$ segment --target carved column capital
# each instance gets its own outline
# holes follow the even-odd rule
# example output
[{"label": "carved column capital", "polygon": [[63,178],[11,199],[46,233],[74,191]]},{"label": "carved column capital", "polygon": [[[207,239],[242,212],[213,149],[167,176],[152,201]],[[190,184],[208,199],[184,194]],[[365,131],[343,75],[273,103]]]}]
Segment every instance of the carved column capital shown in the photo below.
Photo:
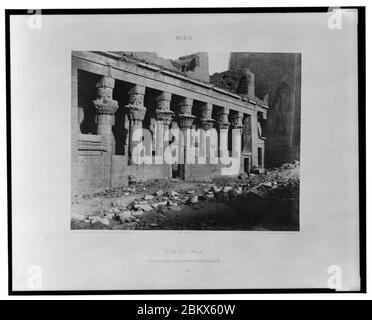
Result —
[{"label": "carved column capital", "polygon": [[193,99],[185,97],[179,103],[180,110],[179,119],[179,124],[181,129],[186,129],[191,127],[196,117],[192,114]]},{"label": "carved column capital", "polygon": [[96,83],[97,93],[97,99],[93,101],[94,106],[97,113],[103,115],[114,115],[118,108],[118,102],[112,99],[113,90],[115,83],[115,79],[108,77],[104,76]]},{"label": "carved column capital", "polygon": [[185,98],[182,99],[179,104],[180,110],[180,114],[185,115],[191,115],[192,113],[193,99],[185,97]]},{"label": "carved column capital", "polygon": [[159,121],[163,121],[163,124],[166,125],[170,125],[171,122],[173,118],[174,112],[170,111],[165,111],[157,110],[156,113],[156,119]]},{"label": "carved column capital", "polygon": [[169,126],[173,118],[174,112],[170,110],[171,93],[166,92],[162,92],[155,98],[156,104],[156,117],[158,121],[163,121],[163,124]]},{"label": "carved column capital", "polygon": [[213,123],[216,121],[213,119],[212,120],[212,115],[213,105],[209,103],[205,103],[205,104],[201,106],[201,118],[200,120],[201,124],[201,128],[207,131],[208,130],[209,130],[213,127]]},{"label": "carved column capital", "polygon": [[228,118],[229,113],[229,109],[227,108],[222,108],[217,114],[216,120],[217,126],[220,129],[228,129],[230,125]]},{"label": "carved column capital", "polygon": [[171,93],[166,92],[162,92],[154,99],[156,100],[156,104],[157,110],[167,111],[171,110],[170,109]]},{"label": "carved column capital", "polygon": [[130,96],[134,94],[134,95],[138,94],[144,96],[146,89],[146,87],[141,85],[136,84],[136,85],[133,86],[128,92],[128,93]]},{"label": "carved column capital", "polygon": [[241,133],[243,129],[244,128],[242,120],[243,120],[243,113],[241,112],[237,112],[231,116],[231,125],[233,129],[240,129]]},{"label": "carved column capital", "polygon": [[213,105],[209,103],[205,103],[205,104],[201,106],[201,120],[212,120],[212,115]]},{"label": "carved column capital", "polygon": [[135,85],[134,87],[130,89],[128,93],[129,95],[129,104],[125,107],[129,109],[129,118],[133,126],[134,125],[140,125],[144,119],[145,117],[146,111],[146,107],[144,106],[144,102],[145,86]]},{"label": "carved column capital", "polygon": [[200,125],[203,130],[207,131],[213,128],[214,120],[212,119],[208,119],[210,120],[201,120],[201,125]]},{"label": "carved column capital", "polygon": [[179,117],[179,124],[181,129],[186,129],[191,127],[196,117],[192,115],[186,115],[180,114]]}]

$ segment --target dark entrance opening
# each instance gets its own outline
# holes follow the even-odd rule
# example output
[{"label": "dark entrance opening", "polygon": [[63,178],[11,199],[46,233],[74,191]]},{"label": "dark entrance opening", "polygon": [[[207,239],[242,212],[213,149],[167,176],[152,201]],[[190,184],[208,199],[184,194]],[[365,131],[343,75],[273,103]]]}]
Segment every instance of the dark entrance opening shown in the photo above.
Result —
[{"label": "dark entrance opening", "polygon": [[249,173],[250,169],[250,158],[244,158],[244,172]]}]

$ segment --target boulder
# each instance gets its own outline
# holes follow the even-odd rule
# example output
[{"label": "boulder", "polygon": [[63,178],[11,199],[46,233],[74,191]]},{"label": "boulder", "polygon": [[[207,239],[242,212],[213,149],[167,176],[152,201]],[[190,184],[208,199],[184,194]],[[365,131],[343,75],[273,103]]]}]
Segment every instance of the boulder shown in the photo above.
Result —
[{"label": "boulder", "polygon": [[238,177],[240,179],[247,179],[248,178],[248,174],[245,172],[241,173]]},{"label": "boulder", "polygon": [[112,218],[113,220],[114,214],[115,213],[106,213],[105,212],[104,217],[111,220]]},{"label": "boulder", "polygon": [[213,192],[216,193],[220,192],[222,189],[221,187],[217,187],[215,184],[212,188]]},{"label": "boulder", "polygon": [[189,202],[192,204],[194,204],[198,202],[198,197],[196,194],[195,196],[192,196],[189,198]]},{"label": "boulder", "polygon": [[158,190],[155,194],[158,196],[162,196],[163,195],[163,191],[162,190]]},{"label": "boulder", "polygon": [[153,200],[154,198],[154,196],[152,195],[144,195],[144,200]]},{"label": "boulder", "polygon": [[270,182],[265,182],[260,185],[262,185],[266,187],[272,187],[272,183]]},{"label": "boulder", "polygon": [[110,220],[107,218],[102,218],[98,221],[105,225],[109,225],[110,224]]},{"label": "boulder", "polygon": [[131,215],[136,216],[140,216],[144,214],[144,211],[142,210],[136,210],[138,211],[133,211],[132,210]]},{"label": "boulder", "polygon": [[98,222],[100,222],[101,218],[98,216],[89,216],[88,218],[92,224]]},{"label": "boulder", "polygon": [[169,200],[167,202],[168,207],[169,206],[176,206],[179,204],[177,202],[173,202]]},{"label": "boulder", "polygon": [[173,191],[168,191],[167,195],[168,193],[168,196],[174,197],[180,195],[178,193],[172,190]]},{"label": "boulder", "polygon": [[207,199],[208,198],[214,198],[214,193],[210,191],[206,194]]},{"label": "boulder", "polygon": [[138,209],[138,205],[137,201],[132,201],[132,202],[128,204],[127,208],[130,210],[134,210]]},{"label": "boulder", "polygon": [[137,204],[137,208],[134,209],[140,210],[147,211],[145,212],[153,210],[152,209],[152,208],[146,201],[142,201]]},{"label": "boulder", "polygon": [[128,223],[132,221],[133,220],[129,217],[124,216],[120,216],[119,219],[121,224]]},{"label": "boulder", "polygon": [[156,208],[161,205],[166,206],[168,201],[161,201],[163,202],[153,203],[151,206],[154,208]]}]

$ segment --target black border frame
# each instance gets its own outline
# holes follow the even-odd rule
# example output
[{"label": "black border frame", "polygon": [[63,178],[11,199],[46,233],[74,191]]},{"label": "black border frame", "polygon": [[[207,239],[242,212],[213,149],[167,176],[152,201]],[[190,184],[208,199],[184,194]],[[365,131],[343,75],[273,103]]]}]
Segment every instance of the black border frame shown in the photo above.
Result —
[{"label": "black border frame", "polygon": [[[6,71],[6,91],[7,165],[8,237],[8,295],[20,295],[26,296],[37,295],[126,295],[133,294],[137,295],[160,294],[256,294],[331,293],[366,293],[366,116],[366,65],[365,6],[356,6],[354,7],[339,7],[343,9],[356,9],[358,13],[358,25],[357,29],[358,47],[358,120],[359,166],[359,237],[360,291],[336,291],[331,289],[321,288],[308,289],[304,288],[290,289],[184,289],[126,290],[65,290],[17,291],[13,290],[12,231],[12,183],[11,174],[12,170],[11,161],[11,92],[10,83],[11,79],[10,58],[10,15],[30,15],[27,9],[5,9],[5,45],[6,53],[5,57]],[[251,7],[207,8],[145,8],[123,9],[40,9],[43,15],[84,15],[117,14],[178,14],[235,13],[300,13],[304,12],[319,13],[329,12],[329,7]]]}]

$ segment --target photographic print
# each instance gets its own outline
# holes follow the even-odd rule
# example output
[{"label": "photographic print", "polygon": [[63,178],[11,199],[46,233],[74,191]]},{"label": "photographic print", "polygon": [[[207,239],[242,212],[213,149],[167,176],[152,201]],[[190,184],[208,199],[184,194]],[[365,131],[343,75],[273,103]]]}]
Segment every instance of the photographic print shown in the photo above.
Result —
[{"label": "photographic print", "polygon": [[155,52],[107,51],[73,51],[72,56],[72,167],[75,171],[72,176],[72,190],[73,194],[71,224],[71,229],[146,230],[228,230],[299,231],[301,68],[301,53],[260,53],[238,52],[224,53],[217,69],[227,68],[220,73],[210,69],[209,60],[217,57],[214,53],[199,52],[173,59],[163,58]]},{"label": "photographic print", "polygon": [[9,230],[10,284],[12,292],[95,293],[205,292],[211,290],[221,293],[261,292],[305,292],[363,291],[365,279],[364,265],[363,132],[364,96],[363,75],[363,46],[364,8],[220,8],[73,10],[15,10],[7,12],[8,105],[11,159]]}]

